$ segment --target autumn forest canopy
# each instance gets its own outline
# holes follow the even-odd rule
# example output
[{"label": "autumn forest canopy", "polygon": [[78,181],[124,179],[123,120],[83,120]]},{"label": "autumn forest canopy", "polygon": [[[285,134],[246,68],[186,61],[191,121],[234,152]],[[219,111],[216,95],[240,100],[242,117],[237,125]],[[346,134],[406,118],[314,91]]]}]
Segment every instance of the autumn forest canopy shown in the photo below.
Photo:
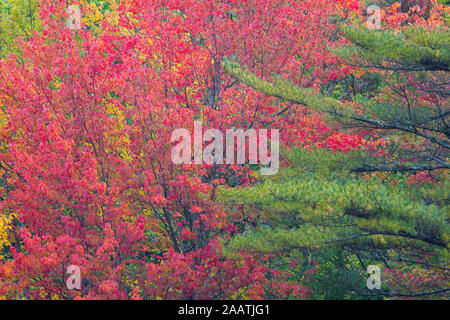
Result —
[{"label": "autumn forest canopy", "polygon": [[211,299],[296,299],[377,299],[448,299],[450,294],[449,261],[450,229],[449,173],[450,129],[450,3],[446,0],[79,0],[0,0],[0,299],[13,300],[46,299]]}]

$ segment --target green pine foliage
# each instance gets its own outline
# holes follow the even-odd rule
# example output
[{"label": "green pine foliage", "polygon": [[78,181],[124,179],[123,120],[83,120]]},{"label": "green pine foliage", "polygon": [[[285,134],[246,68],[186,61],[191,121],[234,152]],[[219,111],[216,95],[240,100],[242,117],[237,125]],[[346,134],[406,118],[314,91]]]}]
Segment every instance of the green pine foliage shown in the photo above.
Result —
[{"label": "green pine foliage", "polygon": [[[300,88],[274,74],[270,81],[258,78],[234,61],[225,61],[223,66],[226,72],[243,83],[265,94],[302,105],[328,116],[329,120],[343,130],[374,132],[384,139],[386,153],[381,155],[365,150],[356,150],[345,153],[322,149],[295,149],[284,153],[289,165],[274,176],[265,178],[250,188],[243,189],[229,188],[219,190],[219,200],[248,212],[257,211],[257,217],[252,226],[242,225],[243,233],[224,241],[229,255],[242,251],[279,256],[281,260],[292,259],[302,261],[319,260],[313,284],[320,298],[373,297],[377,298],[390,296],[389,288],[385,287],[376,295],[361,285],[366,277],[365,270],[368,264],[381,264],[390,268],[395,261],[420,262],[424,265],[448,271],[450,231],[449,182],[447,178],[449,166],[448,154],[450,146],[448,73],[450,60],[450,34],[448,29],[440,28],[428,31],[418,27],[410,27],[399,33],[345,26],[340,30],[352,43],[348,46],[334,49],[344,62],[355,67],[371,68],[376,71],[374,92],[356,93],[350,96],[341,95],[342,99],[327,95],[332,84],[320,92],[310,88]],[[417,172],[428,172],[435,180],[418,185],[405,183],[405,178]],[[305,269],[291,270],[295,279],[305,281]],[[403,145],[405,140],[410,144],[406,149]]]},{"label": "green pine foliage", "polygon": [[[290,154],[291,166],[275,178],[271,178],[249,189],[231,189],[222,191],[224,200],[259,208],[264,211],[267,219],[262,227],[256,230],[249,230],[245,236],[234,238],[229,247],[251,249],[268,252],[304,248],[319,250],[329,246],[344,247],[348,245],[353,247],[357,246],[362,250],[369,248],[413,247],[419,249],[448,249],[450,230],[447,221],[449,217],[449,206],[427,205],[424,201],[420,201],[413,189],[402,185],[385,185],[374,178],[366,179],[351,173],[355,162],[352,154],[337,153],[331,154],[325,150],[308,151],[301,148]],[[444,198],[448,199],[449,182],[444,182],[433,189],[446,190]]]},{"label": "green pine foliage", "polygon": [[[417,27],[411,27],[400,33],[368,29],[363,27],[351,27],[345,26],[340,29],[346,37],[352,41],[352,45],[340,48],[335,50],[347,64],[359,67],[378,69],[384,81],[377,90],[378,97],[357,94],[351,97],[350,101],[342,101],[318,92],[311,88],[301,88],[284,79],[274,76],[272,81],[263,80],[240,66],[237,62],[225,61],[223,66],[225,71],[245,84],[263,93],[299,104],[323,113],[343,127],[351,127],[385,131],[390,136],[385,141],[390,152],[391,158],[367,163],[360,168],[361,171],[391,171],[395,172],[443,169],[450,169],[450,164],[446,156],[447,152],[441,153],[441,149],[450,150],[450,129],[448,121],[449,109],[448,71],[450,60],[450,34],[447,29],[439,28],[429,32]],[[418,147],[412,153],[401,148],[397,142],[405,138]],[[426,151],[421,149],[423,144],[427,145]],[[392,160],[404,158],[402,162]]]},{"label": "green pine foliage", "polygon": [[369,63],[388,68],[404,68],[408,70],[440,70],[449,71],[450,59],[450,30],[439,27],[431,31],[426,31],[421,27],[410,27],[406,29],[404,33],[396,34],[392,32],[384,30],[373,30],[361,27],[343,26],[341,30],[344,36],[351,40],[353,44],[350,48],[354,50],[346,53],[357,54]]}]

